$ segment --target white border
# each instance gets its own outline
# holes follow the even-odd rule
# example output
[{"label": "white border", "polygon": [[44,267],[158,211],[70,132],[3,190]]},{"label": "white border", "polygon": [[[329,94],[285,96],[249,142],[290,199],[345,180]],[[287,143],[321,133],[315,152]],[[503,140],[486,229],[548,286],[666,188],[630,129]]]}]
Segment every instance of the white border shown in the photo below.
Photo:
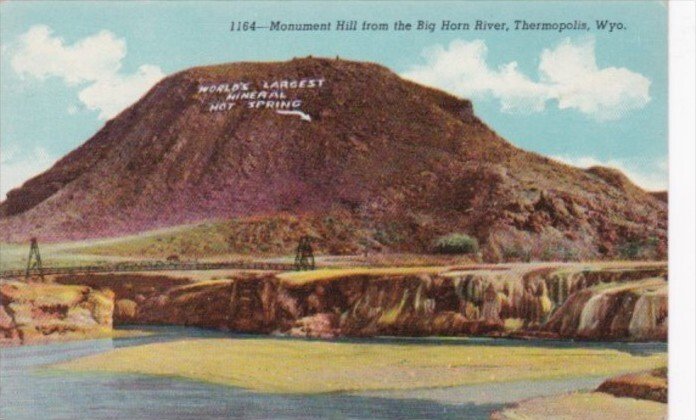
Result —
[{"label": "white border", "polygon": [[669,418],[674,419],[696,419],[695,399],[696,391],[696,372],[695,368],[696,348],[696,231],[695,227],[696,207],[696,166],[695,93],[695,25],[696,4],[692,1],[672,1],[668,3],[669,11],[669,149],[670,171],[669,196],[669,308],[670,319],[669,340]]}]

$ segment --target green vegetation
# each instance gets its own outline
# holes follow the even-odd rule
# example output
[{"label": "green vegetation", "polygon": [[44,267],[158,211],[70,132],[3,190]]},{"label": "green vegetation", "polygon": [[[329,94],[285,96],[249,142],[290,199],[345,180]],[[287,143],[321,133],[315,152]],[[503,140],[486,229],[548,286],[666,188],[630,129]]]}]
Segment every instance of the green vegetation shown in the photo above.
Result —
[{"label": "green vegetation", "polygon": [[[39,243],[44,265],[50,266],[98,265],[112,262],[140,260],[164,260],[171,256],[178,259],[183,259],[232,258],[236,259],[250,255],[283,255],[292,253],[300,235],[304,232],[301,227],[297,227],[298,219],[291,216],[278,216],[258,220],[252,218],[184,225],[114,238],[88,240],[66,243]],[[25,266],[30,244],[2,244],[0,246],[0,269],[20,269]]]},{"label": "green vegetation", "polygon": [[654,237],[650,237],[646,239],[633,239],[626,242],[619,247],[619,255],[624,259],[630,260],[653,259],[656,254],[660,243],[658,238]]},{"label": "green vegetation", "polygon": [[93,254],[104,255],[118,255],[130,257],[138,256],[159,259],[163,259],[171,255],[186,259],[194,258],[211,257],[234,253],[230,248],[229,239],[230,234],[227,224],[220,222],[211,222],[201,224],[180,226],[174,229],[146,232],[141,234],[112,240],[88,246],[85,251]]},{"label": "green vegetation", "polygon": [[435,243],[435,252],[442,254],[468,254],[477,253],[479,249],[478,243],[476,239],[468,235],[461,233],[452,233],[438,238]]},{"label": "green vegetation", "polygon": [[[78,243],[54,244],[39,244],[42,257],[43,266],[59,267],[63,266],[88,265],[100,265],[113,262],[126,261],[128,258],[116,255],[96,255],[86,252],[87,242],[82,242]],[[25,244],[12,244],[0,243],[0,270],[14,270],[26,268],[29,246],[28,242]]]},{"label": "green vegetation", "polygon": [[54,366],[55,369],[88,372],[113,372],[173,376],[244,388],[260,392],[283,393],[318,393],[456,386],[470,384],[525,380],[549,379],[582,376],[606,376],[666,365],[666,354],[635,356],[616,350],[578,348],[562,349],[513,346],[488,346],[452,344],[388,344],[336,342],[270,339],[199,339],[122,348],[98,355],[90,356]]},{"label": "green vegetation", "polygon": [[374,235],[374,240],[383,245],[392,246],[397,244],[402,243],[406,240],[402,232],[403,230],[397,223],[393,222],[389,222],[380,226],[380,227],[375,230]]},{"label": "green vegetation", "polygon": [[513,261],[530,262],[532,258],[531,250],[527,247],[522,246],[518,244],[509,245],[503,246],[502,251],[503,261]]},{"label": "green vegetation", "polygon": [[[115,238],[100,240],[91,240],[65,245],[75,252],[97,256],[163,260],[169,257],[180,259],[235,258],[242,256],[283,256],[293,254],[302,235],[309,235],[319,238],[313,243],[316,253],[341,254],[357,253],[360,248],[359,239],[365,234],[354,226],[348,215],[330,213],[321,217],[300,217],[286,214],[258,217],[242,217],[219,221],[211,221],[156,230]],[[39,244],[43,252],[44,245]]]}]

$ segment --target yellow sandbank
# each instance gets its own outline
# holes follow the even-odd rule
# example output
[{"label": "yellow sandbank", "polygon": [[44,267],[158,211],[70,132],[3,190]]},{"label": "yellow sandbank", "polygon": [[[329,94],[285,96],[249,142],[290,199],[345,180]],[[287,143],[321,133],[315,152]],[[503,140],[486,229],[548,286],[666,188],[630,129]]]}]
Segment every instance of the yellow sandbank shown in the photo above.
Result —
[{"label": "yellow sandbank", "polygon": [[57,365],[54,369],[89,372],[113,372],[173,376],[244,388],[260,392],[275,393],[314,393],[440,387],[502,381],[548,379],[578,376],[609,376],[620,373],[656,368],[666,364],[666,353],[647,356],[635,356],[614,350],[574,348],[570,349],[444,344],[385,344],[270,339],[198,339],[123,348]]},{"label": "yellow sandbank", "polygon": [[610,420],[619,419],[646,420],[657,420],[667,418],[667,404],[652,401],[629,398],[621,398],[608,394],[597,392],[590,393],[574,393],[557,396],[534,399],[522,402],[514,407],[506,409],[492,415],[493,420],[544,419],[563,419],[567,420],[604,419]]}]

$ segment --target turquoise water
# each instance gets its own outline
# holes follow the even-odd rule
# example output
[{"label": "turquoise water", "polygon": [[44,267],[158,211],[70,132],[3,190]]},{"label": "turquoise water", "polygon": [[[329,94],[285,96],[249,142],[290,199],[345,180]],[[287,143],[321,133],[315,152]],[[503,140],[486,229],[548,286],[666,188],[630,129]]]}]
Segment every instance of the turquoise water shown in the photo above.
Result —
[{"label": "turquoise water", "polygon": [[[337,418],[374,419],[389,418],[412,419],[435,418],[460,418],[483,419],[506,404],[522,399],[571,391],[594,389],[603,378],[578,378],[549,381],[519,382],[421,390],[372,392],[356,394],[296,395],[259,394],[235,388],[173,378],[101,373],[58,373],[42,370],[41,366],[107,351],[115,348],[188,338],[225,337],[244,339],[249,337],[185,327],[146,328],[154,332],[151,336],[96,340],[2,349],[0,356],[0,419],[155,419],[244,418],[254,419],[283,418],[304,419]],[[667,351],[665,343],[640,343],[582,344],[570,342],[552,342],[487,339],[469,339],[463,340],[383,338],[351,341],[410,344],[416,341],[421,344],[503,345],[571,347],[609,347],[636,354],[648,354]]]}]

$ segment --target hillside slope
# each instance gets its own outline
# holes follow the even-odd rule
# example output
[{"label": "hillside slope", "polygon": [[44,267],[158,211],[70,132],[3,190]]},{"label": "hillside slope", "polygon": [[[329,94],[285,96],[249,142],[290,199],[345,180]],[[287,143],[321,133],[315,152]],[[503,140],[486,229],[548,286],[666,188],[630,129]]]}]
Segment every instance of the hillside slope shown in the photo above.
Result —
[{"label": "hillside slope", "polygon": [[[436,236],[456,231],[477,237],[487,260],[627,257],[664,258],[666,254],[667,202],[635,186],[619,172],[605,168],[577,169],[519,149],[501,138],[474,115],[471,102],[403,80],[389,70],[376,64],[309,58],[276,63],[238,63],[195,68],[172,75],[156,85],[142,99],[110,121],[86,143],[60,160],[49,170],[10,192],[0,207],[0,241],[19,242],[33,235],[45,242],[114,236],[200,221],[274,217],[284,213],[282,220],[295,220],[295,227],[281,223],[268,228],[272,238],[274,228],[324,235],[343,235],[331,239],[345,244],[341,252],[354,252],[365,246],[418,252],[428,250]],[[250,101],[239,101],[229,110],[211,112],[228,94],[201,91],[227,83],[232,90],[235,82],[245,82],[251,91],[275,92],[297,102],[312,121],[264,108],[249,109]],[[283,80],[305,80],[305,87],[274,86]],[[325,228],[333,223],[342,229]]]}]

